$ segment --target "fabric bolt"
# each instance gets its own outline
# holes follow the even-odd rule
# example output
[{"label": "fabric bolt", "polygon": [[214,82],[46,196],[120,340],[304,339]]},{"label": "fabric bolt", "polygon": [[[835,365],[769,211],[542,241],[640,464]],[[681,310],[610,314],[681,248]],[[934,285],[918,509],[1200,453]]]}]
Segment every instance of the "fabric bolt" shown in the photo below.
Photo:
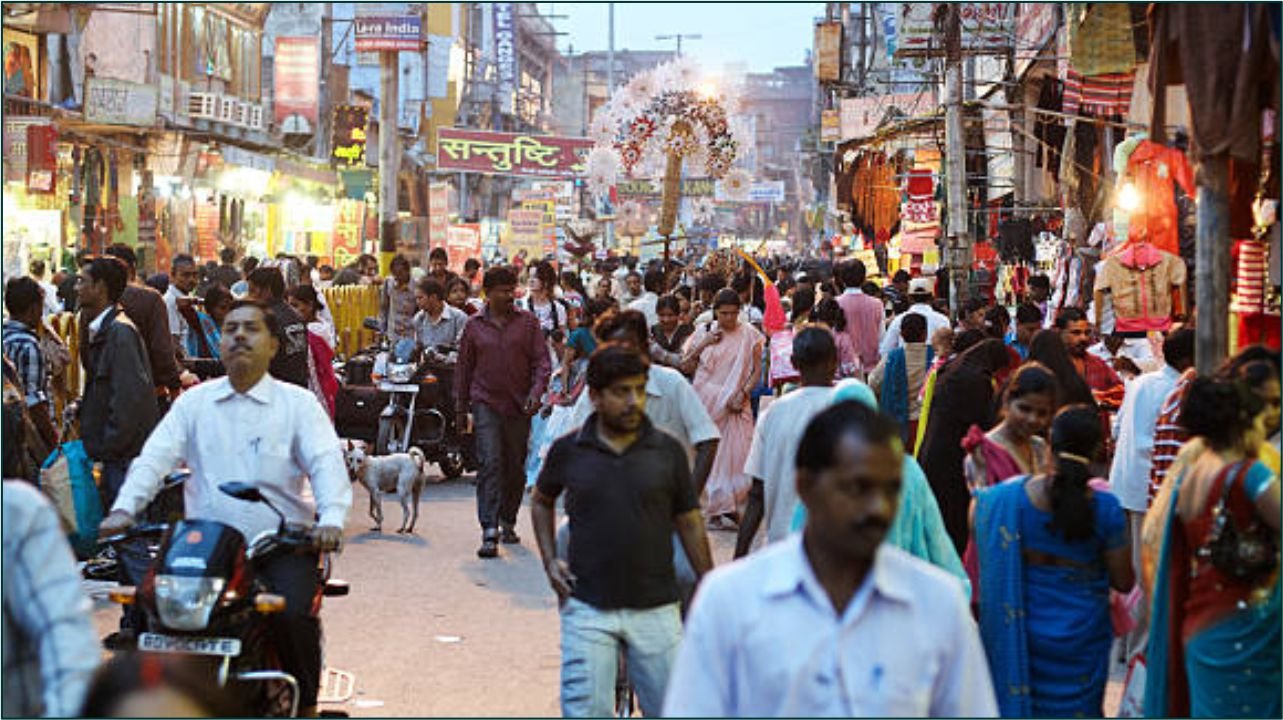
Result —
[{"label": "fabric bolt", "polygon": [[[710,517],[741,511],[751,482],[743,470],[752,443],[753,421],[751,404],[741,394],[762,356],[765,340],[759,331],[751,325],[740,323],[735,330],[723,333],[722,339],[704,350],[700,357],[693,384],[696,392],[718,429],[721,440],[706,486],[707,499],[704,512]],[[693,346],[702,343],[709,330],[701,325],[687,344]],[[738,411],[729,410],[728,404],[737,397],[744,400]]]},{"label": "fabric bolt", "polygon": [[831,386],[817,387],[800,387],[774,400],[760,416],[754,429],[753,440],[744,468],[745,475],[763,481],[767,542],[776,542],[788,536],[797,496],[795,479],[797,447],[806,428],[813,418],[832,404],[834,391]]},{"label": "fabric bolt", "polygon": [[1091,76],[1113,73],[1127,73],[1135,69],[1137,61],[1137,50],[1133,35],[1131,14],[1127,3],[1066,3],[1065,8],[1065,22],[1068,32],[1068,44],[1071,68],[1082,75]]},{"label": "fabric bolt", "polygon": [[953,577],[887,544],[878,549],[872,568],[846,608],[837,611],[816,577],[798,534],[730,565],[717,568],[703,580],[693,605],[663,707],[665,717],[808,716],[996,716],[997,710],[982,647],[959,584]]},{"label": "fabric bolt", "polygon": [[1128,157],[1125,176],[1134,186],[1140,199],[1138,207],[1130,215],[1127,236],[1131,242],[1148,241],[1160,250],[1178,255],[1180,251],[1179,224],[1180,219],[1173,185],[1178,185],[1188,196],[1195,194],[1193,172],[1183,152],[1148,140],[1141,140]]},{"label": "fabric bolt", "polygon": [[1108,292],[1115,316],[1115,331],[1120,332],[1166,331],[1171,325],[1173,289],[1184,286],[1186,281],[1186,266],[1178,256],[1149,245],[1131,244],[1117,254],[1106,257],[1095,279],[1095,290]]}]

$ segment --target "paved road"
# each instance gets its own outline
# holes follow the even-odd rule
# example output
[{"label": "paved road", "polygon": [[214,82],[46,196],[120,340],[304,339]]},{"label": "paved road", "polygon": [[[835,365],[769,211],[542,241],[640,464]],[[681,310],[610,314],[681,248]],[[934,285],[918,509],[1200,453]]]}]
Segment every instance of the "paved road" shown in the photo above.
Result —
[{"label": "paved road", "polygon": [[[350,596],[327,599],[324,614],[327,665],[355,674],[355,694],[349,702],[322,707],[346,710],[354,716],[559,716],[559,627],[554,598],[542,572],[526,508],[521,510],[519,531],[524,542],[519,546],[502,546],[500,559],[483,561],[474,554],[480,539],[475,517],[474,488],[466,479],[429,486],[422,500],[416,536],[371,533],[365,488],[355,487],[354,506],[347,523],[347,548],[336,560],[335,575],[352,583]],[[728,562],[733,551],[734,533],[710,532],[716,563]],[[119,610],[103,601],[96,604],[95,619],[103,636],[115,628]],[[399,528],[402,512],[394,499],[385,501],[385,528]],[[1111,685],[1106,709],[1116,708],[1120,676]]]}]

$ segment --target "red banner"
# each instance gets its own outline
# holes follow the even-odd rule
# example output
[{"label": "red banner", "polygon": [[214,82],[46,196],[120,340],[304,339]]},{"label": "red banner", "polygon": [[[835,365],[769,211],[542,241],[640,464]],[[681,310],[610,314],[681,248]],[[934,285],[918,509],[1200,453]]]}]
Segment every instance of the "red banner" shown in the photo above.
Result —
[{"label": "red banner", "polygon": [[449,186],[444,183],[431,183],[428,190],[429,207],[428,234],[430,247],[434,249],[440,247],[447,247],[447,241],[449,225]]},{"label": "red banner", "polygon": [[314,37],[277,37],[276,41],[273,74],[274,95],[273,100],[275,123],[282,125],[293,116],[306,120],[309,126],[290,128],[299,133],[314,131],[318,118],[319,79],[320,75],[318,38]]},{"label": "red banner", "polygon": [[449,259],[449,268],[457,273],[462,273],[464,263],[470,258],[480,259],[482,252],[482,244],[480,224],[460,224],[448,226],[448,236],[447,251]]},{"label": "red banner", "polygon": [[568,178],[584,174],[586,157],[594,142],[588,139],[547,136],[537,136],[446,128],[438,128],[438,154],[437,169],[441,171],[468,171],[489,174],[512,175],[554,178]]}]

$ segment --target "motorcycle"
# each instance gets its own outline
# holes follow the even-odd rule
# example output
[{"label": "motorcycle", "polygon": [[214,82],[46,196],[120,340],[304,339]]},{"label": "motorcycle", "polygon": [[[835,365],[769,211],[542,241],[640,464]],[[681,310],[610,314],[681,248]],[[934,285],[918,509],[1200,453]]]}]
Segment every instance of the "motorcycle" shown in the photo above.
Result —
[{"label": "motorcycle", "polygon": [[[221,492],[242,501],[264,503],[280,520],[277,531],[260,536],[248,545],[239,530],[213,520],[180,520],[173,524],[155,523],[141,525],[100,541],[113,546],[134,538],[161,538],[157,559],[139,588],[120,586],[109,593],[110,600],[122,604],[137,604],[143,609],[146,630],[137,636],[137,649],[142,652],[177,653],[210,665],[220,687],[233,687],[251,699],[256,715],[293,717],[298,715],[300,693],[297,679],[282,670],[268,631],[274,616],[285,611],[285,598],[267,591],[255,572],[267,561],[288,553],[310,550],[313,546],[309,527],[286,522],[283,514],[252,484],[235,482],[218,485]],[[318,587],[310,612],[319,614],[322,598],[348,595],[348,583],[330,579],[331,565],[329,554],[323,554],[318,569]]]}]

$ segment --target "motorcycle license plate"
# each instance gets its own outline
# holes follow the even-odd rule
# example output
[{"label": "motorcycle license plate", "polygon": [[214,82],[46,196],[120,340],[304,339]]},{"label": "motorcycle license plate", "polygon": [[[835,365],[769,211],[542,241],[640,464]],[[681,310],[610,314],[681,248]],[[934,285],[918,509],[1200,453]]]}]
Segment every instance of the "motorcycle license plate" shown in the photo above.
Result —
[{"label": "motorcycle license plate", "polygon": [[140,651],[237,657],[241,651],[241,640],[233,638],[201,637],[179,637],[148,633],[144,633],[138,636],[138,647]]},{"label": "motorcycle license plate", "polygon": [[381,382],[378,389],[383,392],[396,392],[417,393],[419,390],[419,386],[415,384],[399,384],[388,382]]}]

